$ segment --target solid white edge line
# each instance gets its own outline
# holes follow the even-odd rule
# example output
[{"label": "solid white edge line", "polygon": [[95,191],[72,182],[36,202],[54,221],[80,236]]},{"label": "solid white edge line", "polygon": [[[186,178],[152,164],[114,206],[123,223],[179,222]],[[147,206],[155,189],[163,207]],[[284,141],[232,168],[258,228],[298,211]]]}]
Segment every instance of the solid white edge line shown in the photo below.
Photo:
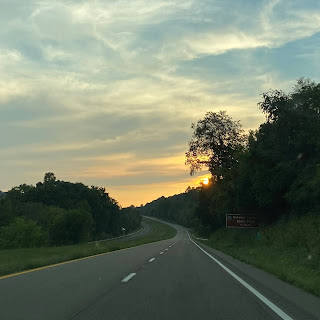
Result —
[{"label": "solid white edge line", "polygon": [[124,278],[121,282],[128,282],[130,279],[136,275],[136,273],[132,273],[130,274]]},{"label": "solid white edge line", "polygon": [[160,254],[163,254],[163,252],[160,252]]},{"label": "solid white edge line", "polygon": [[233,272],[216,259],[191,239],[189,232],[188,233],[188,234],[190,241],[194,244],[202,251],[208,256],[222,268],[230,275],[245,287],[253,294],[272,310],[281,318],[284,320],[293,320],[293,318],[292,318],[274,304],[268,299],[247,283]]},{"label": "solid white edge line", "polygon": [[154,258],[152,258],[148,261],[151,262],[152,262],[156,259]]}]

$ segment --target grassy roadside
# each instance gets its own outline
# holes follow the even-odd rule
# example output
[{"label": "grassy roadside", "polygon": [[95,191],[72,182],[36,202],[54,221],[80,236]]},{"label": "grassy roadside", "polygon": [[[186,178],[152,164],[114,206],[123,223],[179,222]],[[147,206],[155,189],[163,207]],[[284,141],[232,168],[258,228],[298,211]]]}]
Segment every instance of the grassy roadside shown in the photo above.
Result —
[{"label": "grassy roadside", "polygon": [[166,239],[170,239],[176,235],[176,230],[168,225],[151,219],[143,218],[145,222],[152,226],[152,231],[148,234],[144,236],[123,242],[118,241],[116,240],[112,241],[88,244],[82,244],[70,246],[33,248],[2,250],[0,252],[0,276],[22,271],[57,263],[80,258],[97,254],[109,252],[140,245]]},{"label": "grassy roadside", "polygon": [[208,241],[199,241],[201,242],[244,262],[253,265],[270,273],[285,281],[294,285],[308,292],[320,297],[320,282],[319,229],[319,218],[310,217],[303,217],[304,221],[297,219],[287,222],[281,222],[267,229],[261,230],[261,240],[257,239],[257,230],[239,229],[231,229],[223,228],[218,230],[211,235]]}]

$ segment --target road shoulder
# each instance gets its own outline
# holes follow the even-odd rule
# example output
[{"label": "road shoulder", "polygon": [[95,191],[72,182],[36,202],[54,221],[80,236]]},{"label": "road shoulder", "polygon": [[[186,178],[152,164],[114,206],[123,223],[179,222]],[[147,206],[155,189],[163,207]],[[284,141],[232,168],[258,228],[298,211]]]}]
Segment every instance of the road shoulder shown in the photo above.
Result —
[{"label": "road shoulder", "polygon": [[320,299],[296,287],[287,283],[264,271],[235,259],[230,256],[212,248],[198,241],[196,241],[202,248],[213,256],[241,278],[270,300],[280,308],[289,314],[295,319],[302,319],[307,320],[316,319],[320,319]]}]

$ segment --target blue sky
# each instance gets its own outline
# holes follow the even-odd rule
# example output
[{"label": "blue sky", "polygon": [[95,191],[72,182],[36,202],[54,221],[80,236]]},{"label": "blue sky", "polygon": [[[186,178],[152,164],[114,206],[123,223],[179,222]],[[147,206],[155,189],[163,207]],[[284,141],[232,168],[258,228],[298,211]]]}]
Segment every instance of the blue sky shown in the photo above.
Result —
[{"label": "blue sky", "polygon": [[22,183],[34,184],[43,178],[44,172],[53,171],[59,179],[103,186],[124,206],[132,204],[138,205],[162,196],[184,191],[188,185],[195,185],[207,172],[203,172],[197,177],[190,177],[188,168],[184,166],[184,155],[192,132],[190,126],[208,111],[226,110],[234,119],[240,120],[246,130],[256,129],[265,119],[257,107],[261,93],[273,88],[289,91],[298,77],[305,76],[319,82],[320,60],[320,1],[275,0],[271,1],[196,0],[178,1],[169,0],[85,1],[23,1],[1,0],[0,23],[0,190],[6,190]]}]

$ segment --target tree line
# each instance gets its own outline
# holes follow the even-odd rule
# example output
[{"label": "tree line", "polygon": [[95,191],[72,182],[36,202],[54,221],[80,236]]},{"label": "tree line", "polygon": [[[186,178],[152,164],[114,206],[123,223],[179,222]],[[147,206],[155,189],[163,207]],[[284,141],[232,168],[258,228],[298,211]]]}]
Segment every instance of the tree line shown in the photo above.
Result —
[{"label": "tree line", "polygon": [[13,188],[0,200],[0,248],[11,248],[45,246],[70,245],[88,241],[109,238],[122,235],[122,228],[125,228],[127,233],[138,228],[141,223],[141,216],[133,206],[122,210],[117,201],[110,197],[104,188],[93,186],[89,187],[81,183],[74,183],[57,180],[54,173],[49,172],[45,174],[43,182],[38,182],[35,186],[23,184]]},{"label": "tree line", "polygon": [[197,204],[199,196],[199,189],[195,189],[188,188],[185,193],[183,193],[166,198],[167,197],[162,197],[147,204],[138,208],[141,214],[147,216],[154,216],[164,220],[174,222],[183,225],[187,227],[192,227],[198,220],[195,214],[195,210],[197,209]]},{"label": "tree line", "polygon": [[[209,231],[225,225],[225,215],[230,213],[237,214],[258,214],[263,225],[268,225],[280,219],[287,219],[293,215],[320,214],[320,85],[308,79],[300,78],[295,85],[290,93],[286,93],[281,90],[270,90],[262,95],[262,101],[258,103],[258,107],[266,116],[266,121],[260,125],[258,129],[245,134],[239,121],[235,121],[223,111],[217,112],[208,112],[205,117],[192,125],[194,131],[186,155],[186,163],[189,167],[191,176],[202,169],[208,169],[212,176],[209,184],[198,188],[196,205],[191,210],[188,200],[185,204],[185,209],[191,217],[194,227],[200,230]],[[147,204],[144,211],[152,215],[178,221],[173,210],[164,213],[164,208],[172,202],[172,198],[168,198],[166,206],[163,199],[157,201],[160,209],[155,209],[154,203]],[[188,191],[185,196],[192,198]]]}]

